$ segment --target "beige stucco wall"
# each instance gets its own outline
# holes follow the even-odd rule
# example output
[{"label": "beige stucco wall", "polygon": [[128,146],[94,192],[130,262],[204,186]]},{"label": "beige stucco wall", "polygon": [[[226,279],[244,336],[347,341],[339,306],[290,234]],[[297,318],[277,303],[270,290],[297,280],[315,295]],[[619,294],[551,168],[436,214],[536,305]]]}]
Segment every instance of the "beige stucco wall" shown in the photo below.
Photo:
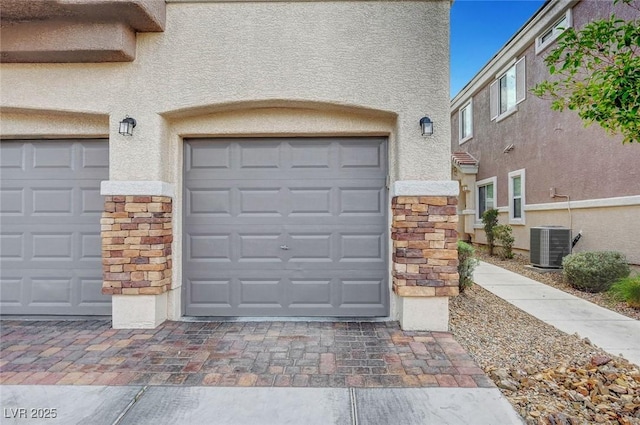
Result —
[{"label": "beige stucco wall", "polygon": [[[450,180],[449,73],[449,0],[426,1],[192,2],[168,2],[166,32],[138,34],[136,61],[129,63],[78,64],[0,64],[0,106],[41,118],[34,127],[33,119],[2,115],[1,138],[75,135],[80,137],[106,131],[110,144],[110,179],[116,181],[161,181],[171,183],[174,195],[173,289],[168,296],[169,319],[181,316],[182,182],[182,142],[184,137],[247,136],[389,136],[390,180]],[[127,115],[138,120],[132,138],[117,134],[119,121]],[[421,137],[418,120],[426,114],[435,122],[433,137]],[[64,110],[71,117],[63,125],[51,127],[45,119]],[[391,317],[398,318],[397,306],[392,296]]]},{"label": "beige stucco wall", "polygon": [[3,108],[0,117],[0,135],[6,139],[35,138],[84,138],[109,137],[109,117],[105,114],[92,114],[82,113],[38,110],[34,111],[24,110],[14,110],[10,108]]},{"label": "beige stucco wall", "polygon": [[[169,3],[165,33],[137,34],[137,59],[133,63],[73,64],[1,64],[0,92],[3,107],[53,111],[71,111],[109,115],[111,132],[111,180],[170,180],[175,176],[165,117],[178,111],[214,111],[218,106],[250,101],[297,101],[357,107],[396,114],[398,143],[390,148],[397,151],[394,178],[406,180],[417,179],[440,180],[449,178],[449,48],[449,0],[408,2],[223,2]],[[117,134],[117,122],[127,114],[139,121],[134,136],[126,139]],[[418,121],[426,113],[435,123],[435,134],[427,140],[418,132]],[[247,122],[246,134],[251,132],[252,123]]]},{"label": "beige stucco wall", "polygon": [[[623,252],[626,256],[628,261],[633,264],[640,264],[640,205],[591,208],[572,208],[571,213],[571,224],[574,237],[582,229],[583,235],[572,252],[609,250]],[[520,225],[512,225],[515,241],[514,248],[522,250],[528,255],[530,244],[530,228],[547,225],[570,226],[568,209],[557,209],[555,210],[533,211],[526,211],[526,226]],[[478,243],[487,243],[483,229],[476,229],[474,241]],[[508,223],[507,213],[501,213],[499,217],[500,223]]]}]

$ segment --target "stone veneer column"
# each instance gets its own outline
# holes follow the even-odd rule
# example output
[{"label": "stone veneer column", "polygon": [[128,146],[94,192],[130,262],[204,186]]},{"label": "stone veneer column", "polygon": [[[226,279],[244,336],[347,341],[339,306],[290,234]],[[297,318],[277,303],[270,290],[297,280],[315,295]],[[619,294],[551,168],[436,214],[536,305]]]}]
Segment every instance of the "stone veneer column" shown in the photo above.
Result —
[{"label": "stone veneer column", "polygon": [[457,226],[458,218],[456,205],[458,197],[409,197],[401,196],[392,198],[393,221],[392,228],[393,252],[393,291],[400,296],[453,296],[458,294],[458,281]]},{"label": "stone veneer column", "polygon": [[[166,319],[166,292],[171,289],[172,265],[171,245],[173,240],[172,221],[172,198],[167,196],[112,195],[105,197],[105,210],[102,215],[101,224],[103,275],[103,294],[114,295],[113,318],[113,328],[147,328],[156,326]],[[121,295],[127,297],[115,299]]]},{"label": "stone veneer column", "polygon": [[[398,298],[401,326],[407,330],[448,330],[448,297],[457,295],[459,278],[457,268],[458,264],[457,241],[457,197],[447,192],[446,196],[393,196],[392,201],[392,211],[393,217],[391,238],[393,246],[392,265],[393,291]],[[456,187],[448,192],[453,191],[457,192],[457,182],[452,182]],[[423,181],[414,183],[422,185]]]}]

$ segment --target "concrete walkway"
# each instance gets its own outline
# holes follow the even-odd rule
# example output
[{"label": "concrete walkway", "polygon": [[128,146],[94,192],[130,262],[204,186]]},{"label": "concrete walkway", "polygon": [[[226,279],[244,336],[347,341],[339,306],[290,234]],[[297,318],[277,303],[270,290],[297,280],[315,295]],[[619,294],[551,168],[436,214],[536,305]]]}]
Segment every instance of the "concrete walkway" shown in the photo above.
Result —
[{"label": "concrete walkway", "polygon": [[481,261],[474,274],[474,281],[479,285],[522,310],[568,334],[577,333],[580,337],[587,338],[595,345],[614,355],[619,355],[640,366],[640,321],[619,314],[562,291],[499,267]]},{"label": "concrete walkway", "polygon": [[[141,386],[48,386],[9,385],[0,387],[0,401],[2,405],[2,424],[49,424],[138,425],[142,424],[161,425],[185,424],[250,425],[350,425],[427,424],[450,425],[522,425],[523,422],[497,388],[285,388],[248,388]],[[49,415],[47,419],[36,419],[33,415]]]}]

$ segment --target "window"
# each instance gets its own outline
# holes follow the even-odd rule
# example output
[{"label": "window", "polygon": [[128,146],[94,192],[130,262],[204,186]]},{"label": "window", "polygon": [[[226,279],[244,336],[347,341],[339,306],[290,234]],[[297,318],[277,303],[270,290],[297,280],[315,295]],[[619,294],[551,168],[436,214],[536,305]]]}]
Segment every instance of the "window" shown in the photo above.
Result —
[{"label": "window", "polygon": [[483,213],[487,210],[495,208],[496,178],[495,177],[483,180],[476,183],[477,191],[477,221],[481,221]]},{"label": "window", "polygon": [[538,54],[551,44],[565,29],[572,26],[571,17],[571,8],[565,12],[565,13],[561,18],[554,22],[555,23],[543,31],[541,35],[536,38],[535,47],[536,54]]},{"label": "window", "polygon": [[472,101],[469,101],[469,103],[462,107],[459,111],[459,143],[461,144],[472,138],[473,128],[472,105]]},{"label": "window", "polygon": [[509,216],[510,224],[524,224],[525,187],[525,169],[514,171],[509,173]]},{"label": "window", "polygon": [[516,111],[517,111],[517,105],[525,99],[526,95],[525,72],[525,56],[512,65],[504,72],[498,75],[495,81],[490,85],[490,105],[491,119],[498,121]]}]

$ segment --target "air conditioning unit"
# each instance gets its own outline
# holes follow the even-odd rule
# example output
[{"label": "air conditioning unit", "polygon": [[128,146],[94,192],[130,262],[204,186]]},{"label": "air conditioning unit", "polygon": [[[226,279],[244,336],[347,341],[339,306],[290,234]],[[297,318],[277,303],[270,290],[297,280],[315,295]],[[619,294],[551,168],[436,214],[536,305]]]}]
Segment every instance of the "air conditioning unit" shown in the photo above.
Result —
[{"label": "air conditioning unit", "polygon": [[530,260],[533,265],[546,268],[562,268],[562,259],[566,256],[571,253],[571,229],[559,226],[542,226],[540,227],[532,227],[530,230]]}]

